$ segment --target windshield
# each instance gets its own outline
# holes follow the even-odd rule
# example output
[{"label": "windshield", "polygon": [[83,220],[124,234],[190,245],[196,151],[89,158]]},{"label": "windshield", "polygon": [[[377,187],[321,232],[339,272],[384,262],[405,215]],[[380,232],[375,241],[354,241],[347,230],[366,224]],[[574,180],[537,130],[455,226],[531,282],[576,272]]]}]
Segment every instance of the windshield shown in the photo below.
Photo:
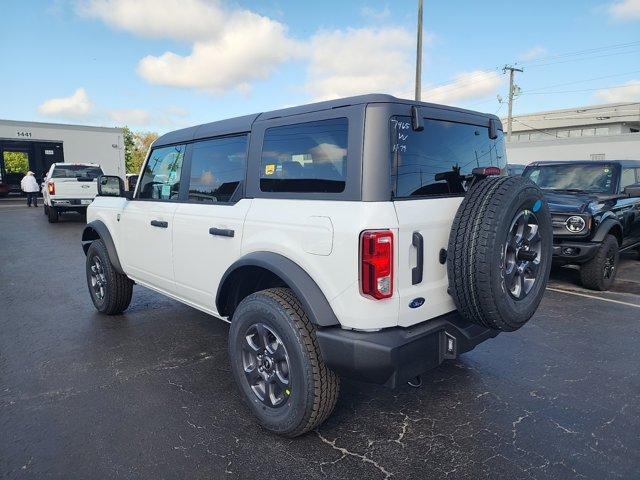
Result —
[{"label": "windshield", "polygon": [[52,174],[52,178],[89,178],[93,179],[103,174],[103,173],[100,167],[93,166],[73,165],[56,165]]},{"label": "windshield", "polygon": [[523,174],[523,176],[530,179],[538,185],[540,189],[596,193],[613,193],[614,183],[614,169],[611,165],[605,164],[596,164],[592,165],[578,164],[559,164],[557,165],[544,165],[528,167]]},{"label": "windshield", "polygon": [[392,163],[391,180],[394,187],[394,198],[464,195],[469,186],[468,176],[475,167],[495,166],[504,171],[506,167],[506,157],[502,130],[497,130],[497,138],[490,140],[488,127],[425,118],[423,131],[412,131],[410,117],[394,116],[391,120],[391,149]]}]

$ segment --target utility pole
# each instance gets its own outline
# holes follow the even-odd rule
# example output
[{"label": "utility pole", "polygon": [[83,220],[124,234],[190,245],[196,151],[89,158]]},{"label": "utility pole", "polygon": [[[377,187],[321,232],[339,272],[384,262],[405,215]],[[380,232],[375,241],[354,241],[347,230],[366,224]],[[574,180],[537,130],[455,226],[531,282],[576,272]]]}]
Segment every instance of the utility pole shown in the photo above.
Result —
[{"label": "utility pole", "polygon": [[421,81],[422,59],[422,44],[423,16],[423,0],[418,0],[418,11],[417,34],[417,45],[416,68],[415,91],[415,100],[420,102],[421,98]]},{"label": "utility pole", "polygon": [[503,69],[503,73],[510,72],[510,81],[508,103],[508,109],[507,132],[507,139],[509,143],[511,141],[512,131],[512,115],[513,101],[515,93],[515,87],[514,80],[515,72],[523,72],[523,69],[516,68],[510,65],[505,65]]}]

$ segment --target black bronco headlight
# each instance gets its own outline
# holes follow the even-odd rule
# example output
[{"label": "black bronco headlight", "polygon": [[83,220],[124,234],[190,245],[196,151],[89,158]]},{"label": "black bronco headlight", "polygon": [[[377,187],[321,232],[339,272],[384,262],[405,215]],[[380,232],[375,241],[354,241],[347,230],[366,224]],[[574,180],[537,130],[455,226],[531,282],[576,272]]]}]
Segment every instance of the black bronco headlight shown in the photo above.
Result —
[{"label": "black bronco headlight", "polygon": [[574,234],[578,234],[583,232],[587,227],[587,221],[581,216],[577,215],[573,215],[568,218],[565,222],[565,228],[570,232]]}]

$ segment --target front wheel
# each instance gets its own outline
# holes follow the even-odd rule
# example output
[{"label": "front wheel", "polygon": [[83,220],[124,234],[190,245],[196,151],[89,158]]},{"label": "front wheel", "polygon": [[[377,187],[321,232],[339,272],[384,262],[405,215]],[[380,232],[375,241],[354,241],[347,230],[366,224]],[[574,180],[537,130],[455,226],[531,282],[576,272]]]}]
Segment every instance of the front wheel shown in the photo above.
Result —
[{"label": "front wheel", "polygon": [[127,276],[116,271],[110,261],[108,255],[107,249],[102,240],[97,240],[92,242],[87,252],[86,261],[86,274],[87,282],[90,294],[95,307],[100,312],[109,315],[114,315],[122,313],[129,305],[132,297],[133,282]]},{"label": "front wheel", "polygon": [[239,305],[233,315],[229,336],[229,348],[232,370],[237,385],[250,409],[264,428],[280,435],[294,437],[305,433],[321,424],[332,412],[338,397],[339,389],[339,377],[325,366],[318,346],[314,325],[310,322],[299,301],[289,288],[273,288],[249,295]]},{"label": "front wheel", "polygon": [[580,276],[582,284],[588,289],[602,291],[608,290],[614,282],[619,260],[619,247],[618,242],[615,236],[608,234],[600,246],[594,258],[581,266]]}]

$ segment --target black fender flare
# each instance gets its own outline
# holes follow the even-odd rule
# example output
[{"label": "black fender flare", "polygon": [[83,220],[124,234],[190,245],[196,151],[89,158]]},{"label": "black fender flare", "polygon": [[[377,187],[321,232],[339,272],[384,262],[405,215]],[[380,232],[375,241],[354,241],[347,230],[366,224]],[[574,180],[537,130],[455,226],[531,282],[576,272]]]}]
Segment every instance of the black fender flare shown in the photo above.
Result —
[{"label": "black fender flare", "polygon": [[109,257],[109,259],[115,270],[119,273],[124,274],[112,237],[106,225],[101,220],[94,220],[86,225],[83,231],[82,238],[82,247],[85,254],[87,254],[90,244],[97,239],[101,239],[105,244]]},{"label": "black fender flare", "polygon": [[620,229],[621,235],[625,233],[621,223],[615,218],[608,217],[603,220],[600,224],[595,234],[591,240],[595,242],[600,242],[604,241],[605,236],[610,232],[612,228],[617,227]]},{"label": "black fender flare", "polygon": [[226,315],[224,303],[228,291],[233,280],[232,274],[240,268],[249,266],[263,268],[270,271],[282,279],[293,291],[301,302],[312,323],[321,327],[334,326],[340,324],[327,299],[316,283],[302,267],[286,257],[277,253],[260,251],[247,254],[232,264],[224,274],[219,284],[215,300],[217,309],[221,314]]}]

